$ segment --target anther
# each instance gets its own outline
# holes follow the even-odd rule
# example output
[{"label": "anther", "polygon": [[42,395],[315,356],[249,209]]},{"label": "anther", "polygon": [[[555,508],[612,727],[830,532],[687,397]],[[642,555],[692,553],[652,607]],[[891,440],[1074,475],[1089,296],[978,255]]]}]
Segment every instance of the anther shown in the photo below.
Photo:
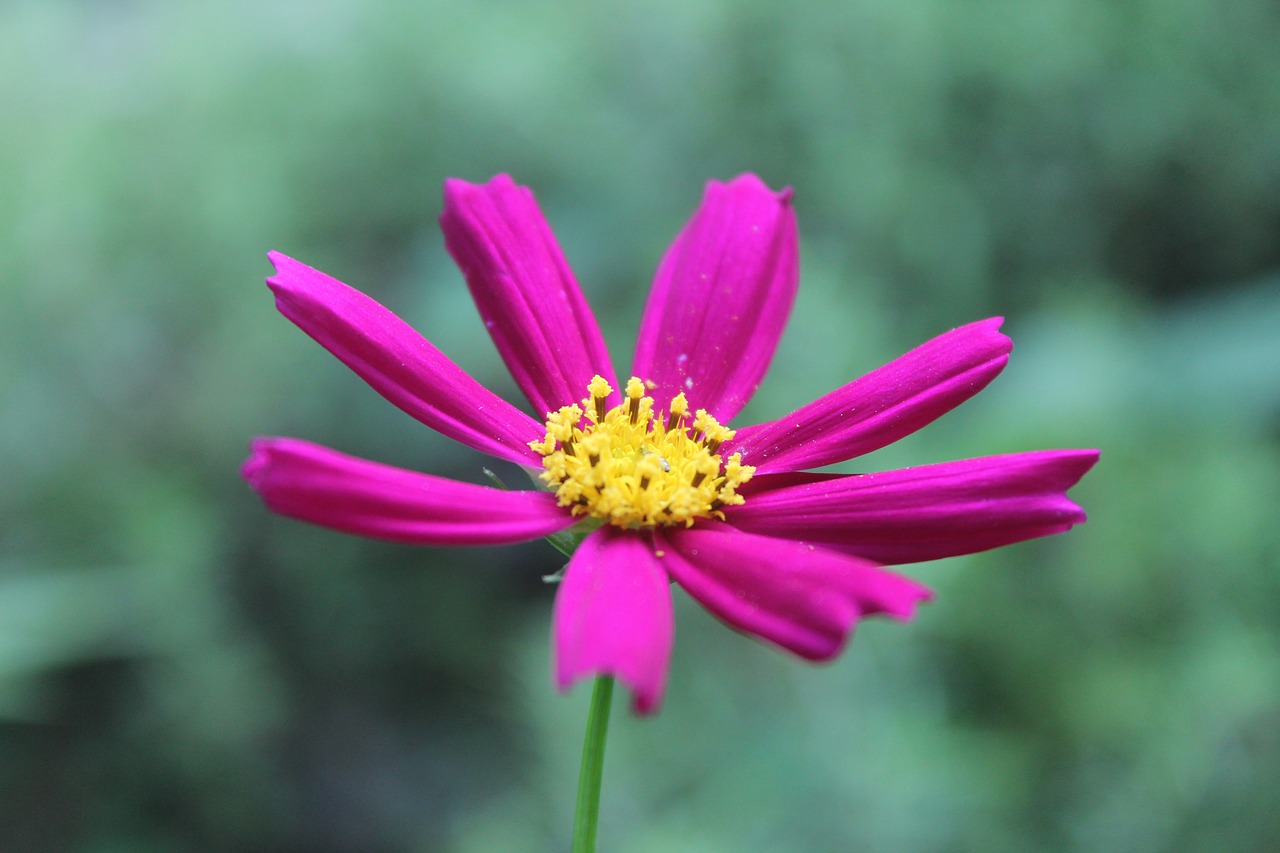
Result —
[{"label": "anther", "polygon": [[681,426],[683,417],[687,414],[688,408],[687,401],[682,391],[672,399],[670,406],[670,413],[667,420],[666,427],[667,431],[669,432]]},{"label": "anther", "polygon": [[644,394],[644,384],[636,377],[631,377],[628,382],[625,389],[627,395],[629,399],[629,422],[634,425],[638,420],[640,409],[641,400]]},{"label": "anther", "polygon": [[691,436],[693,440],[701,443],[706,434],[710,417],[705,409],[697,409],[692,424]]},{"label": "anther", "polygon": [[705,455],[696,460],[696,471],[691,481],[691,486],[696,489],[700,486],[707,477],[714,477],[719,474],[720,470],[719,459],[708,455]]},{"label": "anther", "polygon": [[647,489],[655,477],[660,476],[660,471],[666,470],[659,463],[665,466],[665,460],[650,451],[643,450],[641,459],[637,462],[636,471],[640,478],[639,483],[639,490],[643,491]]},{"label": "anther", "polygon": [[608,397],[612,392],[612,388],[602,376],[596,374],[588,385],[588,390],[593,402],[597,424],[603,424],[607,413],[606,402]]}]

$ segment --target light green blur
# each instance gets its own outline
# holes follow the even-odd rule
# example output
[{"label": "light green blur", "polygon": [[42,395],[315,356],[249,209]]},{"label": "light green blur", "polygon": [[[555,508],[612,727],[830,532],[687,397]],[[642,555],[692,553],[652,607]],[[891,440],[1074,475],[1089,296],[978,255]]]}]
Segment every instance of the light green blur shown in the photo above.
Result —
[{"label": "light green blur", "polygon": [[273,310],[265,251],[276,248],[368,292],[507,399],[518,400],[436,227],[443,179],[509,173],[535,190],[624,370],[654,265],[699,198],[703,181],[749,170],[794,189],[803,246],[801,295],[770,375],[736,426],[778,416],[950,327],[1000,313],[1016,345],[1009,368],[987,391],[921,433],[842,470],[854,471],[1050,447],[1101,447],[1102,461],[1073,494],[1092,519],[1067,536],[905,570],[939,592],[912,625],[867,622],[836,664],[814,668],[727,630],[677,591],[677,636],[665,708],[652,720],[614,713],[600,819],[600,849],[614,853],[1198,852],[1280,850],[1280,37],[1280,12],[1270,0],[1016,0],[572,2],[221,2],[10,0],[0,3],[0,833],[0,851],[565,851],[590,688],[560,696],[549,683],[550,576],[564,560],[550,545],[450,551],[372,543],[271,516],[236,474],[253,435],[296,435],[376,460],[483,483],[485,459],[435,435],[389,405]]}]

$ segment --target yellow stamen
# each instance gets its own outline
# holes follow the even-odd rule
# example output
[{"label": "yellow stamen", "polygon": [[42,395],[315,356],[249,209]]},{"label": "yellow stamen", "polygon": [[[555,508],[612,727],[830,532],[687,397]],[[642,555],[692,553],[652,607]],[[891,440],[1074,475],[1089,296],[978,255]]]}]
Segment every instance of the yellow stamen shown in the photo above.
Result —
[{"label": "yellow stamen", "polygon": [[[625,389],[629,402],[628,414],[630,423],[634,425],[638,422],[640,414],[641,405],[644,399],[644,385],[639,379],[632,377],[628,382]],[[650,399],[650,405],[652,405],[652,400]]]},{"label": "yellow stamen", "polygon": [[588,398],[579,406],[567,406],[547,415],[545,439],[529,443],[543,458],[542,480],[557,496],[557,502],[579,516],[590,515],[621,527],[636,528],[673,524],[692,525],[697,518],[723,518],[720,508],[744,503],[736,490],[753,477],[754,467],[741,464],[741,453],[723,459],[716,452],[735,432],[719,423],[704,410],[697,410],[691,424],[686,423],[690,407],[683,393],[675,395],[665,419],[654,411],[654,400],[644,393],[653,386],[633,376],[625,386],[625,402],[610,409],[605,406],[614,389],[598,374],[588,386]]},{"label": "yellow stamen", "polygon": [[683,417],[687,414],[688,408],[688,404],[683,392],[679,392],[672,400],[669,407],[670,413],[667,418],[666,429],[669,431],[674,430],[683,426]]},{"label": "yellow stamen", "polygon": [[[596,416],[595,422],[600,423],[604,421],[606,413],[606,405],[607,397],[613,392],[607,381],[597,374],[588,386],[588,391],[591,396],[592,407]],[[583,400],[583,406],[587,407],[587,401]]]}]

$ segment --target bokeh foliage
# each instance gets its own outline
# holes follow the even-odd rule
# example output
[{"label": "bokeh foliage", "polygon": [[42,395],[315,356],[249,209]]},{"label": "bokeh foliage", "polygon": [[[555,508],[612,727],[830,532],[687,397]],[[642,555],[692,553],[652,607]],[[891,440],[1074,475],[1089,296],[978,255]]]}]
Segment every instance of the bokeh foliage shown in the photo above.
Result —
[{"label": "bokeh foliage", "polygon": [[1051,446],[1101,446],[1104,461],[1075,493],[1093,519],[1066,537],[911,569],[940,593],[912,626],[869,623],[837,664],[813,669],[728,632],[681,595],[668,706],[653,720],[616,716],[606,773],[602,847],[617,851],[1258,851],[1280,849],[1280,536],[1280,10],[1265,0],[1138,0],[572,3],[343,1],[316,3],[8,0],[0,11],[0,605],[0,848],[7,850],[551,851],[565,849],[587,690],[560,697],[548,686],[549,546],[448,552],[361,541],[269,516],[235,474],[253,434],[295,434],[386,462],[480,481],[482,461],[393,410],[271,310],[264,251],[276,247],[363,289],[405,317],[486,384],[517,400],[435,228],[443,178],[509,172],[536,190],[624,366],[652,268],[709,179],[749,169],[795,189],[804,249],[801,295],[773,371],[741,422],[776,416],[960,322],[1002,313],[1018,346],[1006,375],[962,410],[848,471]]}]

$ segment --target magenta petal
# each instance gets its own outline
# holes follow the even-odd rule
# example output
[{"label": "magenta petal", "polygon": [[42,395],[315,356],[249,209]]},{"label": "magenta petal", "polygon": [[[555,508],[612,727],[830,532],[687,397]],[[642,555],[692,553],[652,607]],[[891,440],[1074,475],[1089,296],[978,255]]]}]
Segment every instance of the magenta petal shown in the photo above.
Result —
[{"label": "magenta petal", "polygon": [[556,596],[554,612],[554,634],[557,685],[563,690],[586,676],[614,675],[632,690],[634,711],[644,714],[658,710],[665,688],[667,666],[674,637],[674,620],[669,580],[654,555],[650,544],[638,534],[606,525],[588,536],[572,556]]},{"label": "magenta petal", "polygon": [[266,282],[275,294],[278,310],[347,365],[380,394],[408,414],[441,433],[482,452],[522,464],[540,466],[540,457],[526,444],[543,436],[544,427],[482,386],[393,313],[369,297],[327,275],[278,252],[268,254],[277,272]]},{"label": "magenta petal", "polygon": [[913,617],[916,605],[931,598],[931,592],[916,581],[891,573],[868,561],[797,542],[745,533],[725,524],[708,524],[686,529],[663,530],[657,542],[665,570],[700,603],[731,626],[764,639],[811,660],[826,660],[838,654],[856,622],[867,615],[884,614],[903,621]]},{"label": "magenta petal", "polygon": [[583,398],[592,376],[599,373],[617,389],[616,379],[600,329],[530,189],[515,184],[509,176],[499,175],[481,186],[450,178],[445,185],[445,205],[440,221],[448,250],[463,273],[485,325],[511,373],[540,417]]},{"label": "magenta petal", "polygon": [[982,390],[1005,366],[1013,343],[998,330],[1003,318],[991,318],[954,329],[933,339],[880,368],[775,421],[739,429],[736,438],[725,447],[726,454],[741,450],[745,462],[755,466],[759,473],[794,471],[839,462],[879,449],[923,427]]},{"label": "magenta petal", "polygon": [[790,189],[775,194],[757,176],[745,174],[728,183],[708,182],[701,206],[674,241],[659,266],[638,335],[633,374],[656,385],[652,393],[660,408],[682,391],[693,408],[704,408],[722,422],[728,422],[755,392],[770,363],[793,303],[798,283],[798,237]]},{"label": "magenta petal", "polygon": [[355,458],[309,442],[286,438],[261,438],[252,442],[252,452],[241,473],[274,512],[341,531],[407,543],[439,546],[501,544],[537,539],[568,528],[576,522],[547,492],[509,491],[458,482]]},{"label": "magenta petal", "polygon": [[900,564],[971,553],[1067,530],[1086,519],[1084,512],[1064,495],[1098,460],[1097,450],[1057,450],[986,457],[871,474],[823,478],[751,493],[744,504],[725,510],[730,523],[764,535],[799,539],[883,563]]}]

